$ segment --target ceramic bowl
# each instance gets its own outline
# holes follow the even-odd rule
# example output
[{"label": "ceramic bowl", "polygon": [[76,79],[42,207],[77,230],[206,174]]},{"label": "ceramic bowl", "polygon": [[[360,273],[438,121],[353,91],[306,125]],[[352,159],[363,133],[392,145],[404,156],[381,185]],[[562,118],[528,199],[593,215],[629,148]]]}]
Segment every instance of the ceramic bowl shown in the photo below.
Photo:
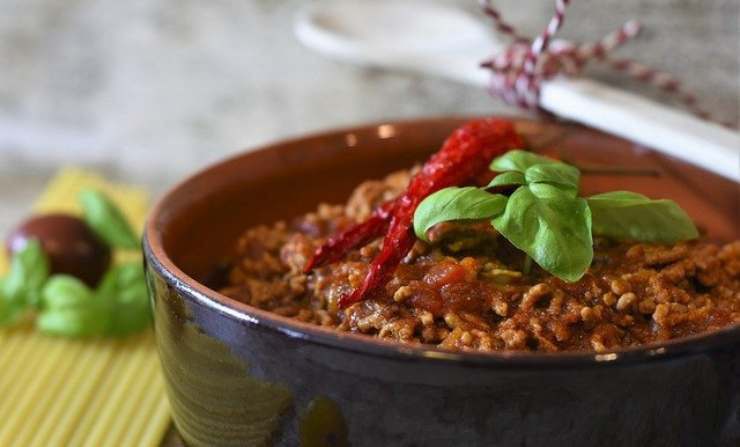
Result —
[{"label": "ceramic bowl", "polygon": [[[321,202],[341,203],[357,183],[424,160],[464,118],[442,118],[368,125],[279,142],[218,163],[181,182],[161,199],[149,218],[145,238],[147,273],[154,308],[156,337],[175,423],[186,445],[195,446],[558,446],[588,445],[621,446],[740,445],[740,329],[733,327],[707,335],[615,352],[547,354],[506,352],[490,354],[455,353],[424,346],[410,346],[319,328],[245,305],[215,291],[237,236],[248,226],[290,217],[313,209]],[[586,170],[582,188],[588,193],[624,188],[678,201],[712,240],[737,239],[738,188],[734,183],[622,140],[587,128],[518,119],[517,126],[532,149],[573,160]]]}]

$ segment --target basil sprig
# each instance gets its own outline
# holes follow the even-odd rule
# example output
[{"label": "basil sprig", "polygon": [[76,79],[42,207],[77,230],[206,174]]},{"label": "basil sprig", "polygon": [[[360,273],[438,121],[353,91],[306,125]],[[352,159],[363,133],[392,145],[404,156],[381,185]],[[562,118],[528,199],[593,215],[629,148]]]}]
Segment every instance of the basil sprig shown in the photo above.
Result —
[{"label": "basil sprig", "polygon": [[[32,310],[37,310],[36,328],[43,333],[72,337],[100,336],[104,335],[121,336],[146,328],[151,323],[151,313],[144,271],[140,261],[125,263],[112,267],[105,275],[95,290],[91,289],[78,278],[64,274],[50,275],[50,262],[39,241],[31,239],[24,247],[13,255],[9,272],[4,278],[0,278],[0,326],[13,324]],[[78,196],[84,211],[85,222],[112,248],[135,249],[139,247],[138,239],[120,210],[101,191],[85,190]]]},{"label": "basil sprig", "polygon": [[[414,218],[414,231],[419,238],[425,240],[427,231],[438,223],[448,221],[489,219],[493,227],[513,245],[524,252],[543,269],[564,280],[572,282],[581,278],[589,268],[593,258],[592,234],[622,240],[667,243],[696,238],[698,233],[691,219],[675,202],[668,200],[652,200],[642,195],[624,191],[611,192],[586,198],[578,197],[580,173],[576,167],[522,150],[512,150],[492,161],[491,171],[500,172],[486,187],[446,188],[427,197],[417,208]],[[516,186],[515,191],[509,196],[489,193],[486,189],[498,186]]]},{"label": "basil sprig", "polygon": [[697,230],[683,209],[671,200],[652,200],[643,195],[627,191],[615,191],[592,196],[587,199],[592,214],[594,233],[620,240],[635,240],[662,243],[674,243],[678,241],[698,238]]},{"label": "basil sprig", "polygon": [[426,234],[429,229],[440,222],[458,220],[484,219],[498,214],[504,210],[507,201],[505,196],[497,194],[491,194],[481,189],[473,187],[452,187],[443,189],[428,196],[417,208],[414,219],[415,232],[419,238],[428,242]]},{"label": "basil sprig", "polygon": [[516,247],[526,253],[541,267],[556,276],[569,281],[574,281],[580,278],[590,265],[593,257],[591,226],[591,213],[585,200],[565,195],[553,197],[538,197],[528,186],[521,186],[509,197],[504,213],[493,218],[492,224],[496,230]]},{"label": "basil sprig", "polygon": [[130,249],[137,249],[139,246],[139,240],[121,211],[113,203],[106,195],[96,190],[89,189],[81,191],[78,197],[82,207],[85,221],[96,234],[104,241],[113,248]]},{"label": "basil sprig", "polygon": [[44,333],[67,336],[124,335],[138,331],[148,326],[151,321],[149,303],[143,270],[140,264],[136,262],[116,266],[106,274],[97,289],[93,291],[78,279],[68,275],[55,275],[50,278],[43,290],[43,306],[36,322],[37,328]]},{"label": "basil sprig", "polygon": [[102,334],[109,325],[110,317],[108,310],[108,303],[98,299],[92,291],[81,281],[73,276],[60,274],[52,276],[47,283],[43,290],[43,305],[36,321],[37,328],[42,332],[55,335],[74,336],[90,336]]},{"label": "basil sprig", "polygon": [[40,244],[37,240],[30,240],[25,246],[12,257],[8,274],[0,280],[0,326],[15,323],[29,308],[38,307],[41,301],[41,290],[49,275],[49,261]]},{"label": "basil sprig", "polygon": [[107,302],[110,315],[110,323],[106,332],[113,335],[123,335],[138,331],[148,326],[151,320],[151,311],[144,270],[138,261],[119,265],[110,270],[103,279],[96,292],[97,299]]}]

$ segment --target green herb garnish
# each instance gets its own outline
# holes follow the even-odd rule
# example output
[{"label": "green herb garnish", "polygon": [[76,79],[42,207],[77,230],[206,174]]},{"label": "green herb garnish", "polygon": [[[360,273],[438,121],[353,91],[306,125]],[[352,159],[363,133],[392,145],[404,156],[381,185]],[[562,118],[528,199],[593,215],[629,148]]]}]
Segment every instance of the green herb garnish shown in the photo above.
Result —
[{"label": "green herb garnish", "polygon": [[129,249],[137,249],[140,242],[122,212],[102,193],[96,190],[88,190],[82,191],[79,195],[79,200],[83,210],[85,221],[96,234],[109,245],[114,248]]},{"label": "green herb garnish", "polygon": [[[120,336],[141,330],[149,326],[152,319],[144,271],[141,262],[132,262],[114,266],[108,271],[94,290],[74,276],[63,274],[50,275],[50,264],[39,240],[30,240],[23,249],[13,254],[9,272],[4,278],[0,278],[0,326],[13,324],[30,311],[37,310],[36,328],[40,331],[48,334],[72,337],[99,336],[103,335]],[[139,249],[139,241],[120,210],[102,193],[92,190],[85,190],[79,196],[84,212],[85,222],[112,248]]]},{"label": "green herb garnish", "polygon": [[538,197],[528,186],[521,186],[508,199],[504,213],[493,218],[492,224],[502,236],[511,242],[514,246],[528,254],[537,264],[554,275],[569,281],[574,281],[580,278],[590,265],[593,257],[590,210],[585,200],[567,195]]},{"label": "green herb garnish", "polygon": [[[581,278],[588,269],[593,259],[592,234],[619,240],[668,243],[699,237],[691,218],[674,202],[669,200],[652,200],[642,195],[624,191],[611,192],[586,198],[578,197],[580,171],[571,165],[521,150],[513,150],[492,161],[491,170],[500,173],[484,188],[467,187],[463,188],[453,187],[443,189],[429,196],[417,207],[414,217],[414,231],[420,239],[427,240],[426,233],[435,224],[446,221],[490,219],[492,226],[513,245],[524,252],[543,269],[564,280],[573,282]],[[496,186],[516,186],[515,191],[509,196],[489,193],[486,189]]]},{"label": "green herb garnish", "polygon": [[130,263],[117,266],[110,270],[103,279],[95,292],[78,279],[68,275],[55,275],[50,278],[43,290],[43,306],[36,322],[37,328],[43,332],[56,335],[73,336],[111,335],[118,336],[136,332],[148,326],[151,320],[148,295],[143,270],[139,263]]},{"label": "green herb garnish", "polygon": [[592,214],[594,233],[619,240],[633,240],[662,243],[674,243],[681,240],[689,240],[698,237],[698,232],[688,216],[676,203],[670,200],[652,200],[643,195],[627,191],[615,191],[592,196],[587,199]]},{"label": "green herb garnish", "polygon": [[0,326],[14,323],[28,310],[39,306],[41,301],[41,291],[49,275],[49,262],[39,242],[31,239],[25,246],[12,257],[9,270],[6,276],[0,280]]},{"label": "green herb garnish", "polygon": [[504,195],[491,194],[482,189],[471,187],[458,188],[457,186],[443,189],[428,196],[417,208],[414,218],[414,228],[419,238],[428,241],[426,233],[432,226],[445,221],[482,219],[499,214],[505,209],[507,199]]},{"label": "green herb garnish", "polygon": [[110,270],[103,279],[96,292],[97,299],[107,303],[110,314],[110,324],[106,332],[112,335],[123,335],[138,331],[148,326],[151,320],[151,311],[144,271],[140,262],[132,262],[119,265]]},{"label": "green herb garnish", "polygon": [[97,298],[92,291],[81,281],[73,276],[65,275],[53,275],[43,289],[43,305],[35,324],[39,330],[48,334],[70,336],[90,336],[102,334],[109,325],[110,313],[107,308],[107,303]]}]

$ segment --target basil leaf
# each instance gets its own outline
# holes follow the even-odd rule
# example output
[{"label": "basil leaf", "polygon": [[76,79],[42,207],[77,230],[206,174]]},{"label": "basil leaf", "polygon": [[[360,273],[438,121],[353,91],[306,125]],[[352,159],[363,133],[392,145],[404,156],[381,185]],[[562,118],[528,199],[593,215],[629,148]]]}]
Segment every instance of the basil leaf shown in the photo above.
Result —
[{"label": "basil leaf", "polygon": [[111,200],[99,191],[93,190],[84,190],[79,195],[79,199],[83,209],[85,221],[94,231],[98,236],[111,246],[116,248],[131,249],[135,249],[139,247],[139,241],[131,227],[121,211],[115,206]]},{"label": "basil leaf", "polygon": [[566,281],[575,281],[581,278],[590,266],[593,256],[593,249],[591,233],[591,218],[589,209],[585,200],[561,195],[550,198],[539,198],[527,187],[521,187],[509,197],[504,213],[492,220],[493,226],[515,246],[526,253],[545,270]]},{"label": "basil leaf", "polygon": [[43,289],[43,308],[36,321],[37,328],[42,332],[52,335],[70,336],[74,337],[102,335],[109,325],[109,310],[104,302],[97,299],[89,288],[81,280],[69,275],[53,275]]},{"label": "basil leaf", "polygon": [[503,211],[507,200],[505,196],[497,194],[492,194],[475,187],[449,187],[436,192],[425,198],[416,209],[414,216],[414,230],[418,238],[427,241],[426,233],[433,226],[441,222],[459,220],[467,220],[491,218]]},{"label": "basil leaf", "polygon": [[535,165],[541,164],[558,163],[558,161],[532,153],[532,152],[517,149],[515,150],[511,150],[493,160],[489,166],[490,170],[497,172],[512,171],[523,173],[525,173],[527,169]]},{"label": "basil leaf", "polygon": [[504,172],[497,175],[493,178],[485,188],[490,188],[500,186],[504,186],[521,185],[525,184],[525,178],[522,173],[513,171]]},{"label": "basil leaf", "polygon": [[123,290],[118,294],[116,312],[112,315],[113,319],[109,332],[114,335],[123,335],[139,331],[149,326],[151,322],[151,311],[147,288],[145,283],[141,283]]},{"label": "basil leaf", "polygon": [[619,240],[628,240],[663,243],[674,243],[678,241],[694,239],[699,236],[697,229],[687,214],[674,202],[670,200],[652,200],[643,195],[626,191],[615,191],[589,197],[587,200],[592,213],[594,234],[605,236]]},{"label": "basil leaf", "polygon": [[79,279],[70,275],[60,274],[51,277],[47,282],[42,292],[44,310],[51,309],[65,309],[89,306],[92,299],[94,299],[92,291]]},{"label": "basil leaf", "polygon": [[146,287],[144,271],[140,262],[131,262],[129,263],[121,264],[114,267],[108,271],[101,281],[96,294],[106,298],[115,297],[120,291],[133,286],[138,286],[142,284]]},{"label": "basil leaf", "polygon": [[24,306],[10,300],[9,296],[4,293],[4,281],[0,281],[0,327],[15,323],[22,313]]},{"label": "basil leaf", "polygon": [[580,175],[580,171],[575,167],[562,163],[557,162],[555,163],[538,164],[530,167],[525,171],[525,179],[528,184],[537,183],[547,183],[570,188],[577,190],[579,185]]},{"label": "basil leaf", "polygon": [[103,279],[96,293],[99,299],[108,302],[111,309],[111,323],[107,332],[114,335],[123,335],[141,330],[149,326],[151,319],[151,310],[145,276],[142,265],[138,262],[119,265],[110,270]]},{"label": "basil leaf", "polygon": [[41,290],[49,274],[49,262],[47,256],[38,240],[29,240],[22,249],[14,254],[11,260],[10,269],[2,284],[4,295],[7,301],[12,303],[16,306],[36,306],[40,305]]},{"label": "basil leaf", "polygon": [[104,333],[108,322],[106,314],[100,312],[93,308],[82,308],[80,309],[64,309],[49,311],[45,311],[40,313],[36,321],[36,326],[39,331],[46,334],[73,337],[86,337],[100,335]]},{"label": "basil leaf", "polygon": [[527,186],[533,194],[539,198],[544,199],[565,198],[563,199],[574,198],[577,196],[577,189],[545,183],[533,183]]}]

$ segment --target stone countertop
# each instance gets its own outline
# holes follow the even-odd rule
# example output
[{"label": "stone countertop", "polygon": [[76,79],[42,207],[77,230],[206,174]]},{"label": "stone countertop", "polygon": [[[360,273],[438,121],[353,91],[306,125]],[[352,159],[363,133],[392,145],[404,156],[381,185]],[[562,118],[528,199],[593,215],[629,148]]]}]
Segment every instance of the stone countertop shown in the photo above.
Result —
[{"label": "stone countertop", "polygon": [[[0,0],[0,151],[0,231],[4,232],[26,212],[32,199],[61,164],[80,164],[100,171],[113,179],[143,184],[156,193],[193,170],[239,150],[290,135],[363,122],[431,115],[517,113],[478,89],[445,81],[333,63],[302,47],[292,35],[292,21],[302,2],[298,0],[223,0],[208,2],[193,0],[68,0]],[[739,0],[586,0],[576,2],[567,16],[563,37],[594,40],[630,18],[639,18],[646,28],[642,36],[619,53],[679,75],[707,108],[729,120],[738,120],[738,67],[740,60]],[[541,29],[552,14],[552,0],[529,1],[526,9],[516,0],[494,2],[527,33]],[[588,71],[591,76],[643,93],[663,102],[670,99],[596,66]],[[457,3],[475,12],[475,1],[438,0]]]}]

